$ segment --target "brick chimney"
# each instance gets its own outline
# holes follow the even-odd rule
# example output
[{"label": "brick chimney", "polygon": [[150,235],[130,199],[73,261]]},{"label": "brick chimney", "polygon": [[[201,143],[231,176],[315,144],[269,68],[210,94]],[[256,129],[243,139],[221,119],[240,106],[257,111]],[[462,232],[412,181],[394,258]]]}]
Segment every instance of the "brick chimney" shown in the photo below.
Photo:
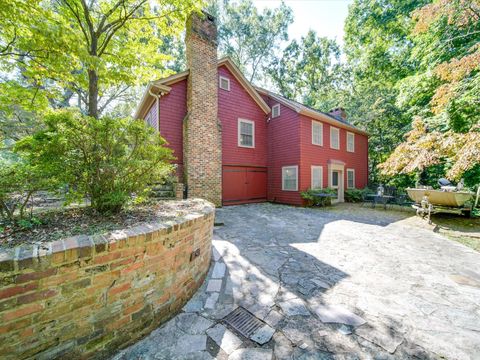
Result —
[{"label": "brick chimney", "polygon": [[191,14],[187,21],[186,32],[186,55],[189,72],[187,87],[187,117],[184,123],[184,147],[185,179],[188,191],[188,197],[198,197],[206,199],[218,206],[222,206],[222,148],[220,124],[218,118],[218,112],[217,89],[218,85],[217,64],[217,28],[214,17],[204,12],[200,14],[195,13]]},{"label": "brick chimney", "polygon": [[347,116],[347,115],[344,108],[340,107],[337,107],[337,108],[330,110],[329,113],[330,114],[333,116],[343,118],[341,119],[346,120]]}]

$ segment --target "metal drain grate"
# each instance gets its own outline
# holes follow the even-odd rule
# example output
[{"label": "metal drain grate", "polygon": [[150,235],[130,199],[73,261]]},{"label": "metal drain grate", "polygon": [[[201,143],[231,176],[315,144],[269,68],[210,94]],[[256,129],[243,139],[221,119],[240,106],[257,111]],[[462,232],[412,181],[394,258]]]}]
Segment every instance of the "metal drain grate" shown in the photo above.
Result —
[{"label": "metal drain grate", "polygon": [[224,322],[231,326],[241,334],[246,337],[250,338],[254,332],[263,327],[264,323],[259,319],[242,307],[238,307],[230,313],[224,318]]}]

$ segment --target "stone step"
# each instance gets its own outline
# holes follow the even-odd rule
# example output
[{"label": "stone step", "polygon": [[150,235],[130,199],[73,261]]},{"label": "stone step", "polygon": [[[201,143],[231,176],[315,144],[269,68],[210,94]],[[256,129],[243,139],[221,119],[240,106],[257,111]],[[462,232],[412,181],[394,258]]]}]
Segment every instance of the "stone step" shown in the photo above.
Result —
[{"label": "stone step", "polygon": [[174,187],[173,188],[173,184],[169,183],[167,184],[157,184],[152,187],[153,190],[158,191],[173,191]]},{"label": "stone step", "polygon": [[176,195],[174,191],[170,190],[157,190],[153,189],[150,193],[150,197],[152,197],[158,199],[172,199],[176,197]]}]

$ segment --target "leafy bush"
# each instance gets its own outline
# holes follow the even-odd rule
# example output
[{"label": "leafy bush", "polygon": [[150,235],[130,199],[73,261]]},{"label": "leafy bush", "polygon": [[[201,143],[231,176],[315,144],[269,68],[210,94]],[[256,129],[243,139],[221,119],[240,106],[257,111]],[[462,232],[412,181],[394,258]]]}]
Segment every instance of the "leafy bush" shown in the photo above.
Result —
[{"label": "leafy bush", "polygon": [[52,184],[41,170],[20,159],[14,162],[0,162],[0,217],[5,221],[12,223],[16,221],[20,222],[25,221],[25,211],[32,196],[37,191],[43,189],[48,189]]},{"label": "leafy bush", "polygon": [[27,137],[16,143],[15,150],[21,154],[34,166],[41,168],[48,178],[67,185],[67,202],[78,201],[88,196],[93,208],[102,213],[118,212],[131,198],[132,194],[139,196],[145,195],[153,182],[159,181],[170,173],[173,167],[167,162],[172,159],[171,150],[164,147],[165,141],[150,127],[143,122],[127,118],[119,119],[108,117],[97,119],[83,115],[77,111],[61,110],[52,113],[45,118],[45,129]]},{"label": "leafy bush", "polygon": [[364,195],[370,190],[366,189],[362,189],[364,190],[358,189],[347,189],[344,194],[344,197],[346,202],[355,203],[363,201]]},{"label": "leafy bush", "polygon": [[322,207],[331,205],[332,197],[324,196],[320,196],[317,194],[335,194],[338,192],[334,189],[327,188],[323,189],[310,189],[301,193],[301,197],[305,200],[307,206],[318,206]]}]

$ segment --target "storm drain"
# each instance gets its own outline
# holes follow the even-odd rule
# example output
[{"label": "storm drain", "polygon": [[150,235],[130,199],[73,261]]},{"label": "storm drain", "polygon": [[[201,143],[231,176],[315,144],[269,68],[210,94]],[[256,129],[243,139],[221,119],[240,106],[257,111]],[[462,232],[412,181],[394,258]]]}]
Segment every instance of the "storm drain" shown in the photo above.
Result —
[{"label": "storm drain", "polygon": [[242,307],[238,307],[224,318],[224,322],[232,327],[245,337],[250,338],[258,329],[262,328],[265,324],[259,319]]}]

